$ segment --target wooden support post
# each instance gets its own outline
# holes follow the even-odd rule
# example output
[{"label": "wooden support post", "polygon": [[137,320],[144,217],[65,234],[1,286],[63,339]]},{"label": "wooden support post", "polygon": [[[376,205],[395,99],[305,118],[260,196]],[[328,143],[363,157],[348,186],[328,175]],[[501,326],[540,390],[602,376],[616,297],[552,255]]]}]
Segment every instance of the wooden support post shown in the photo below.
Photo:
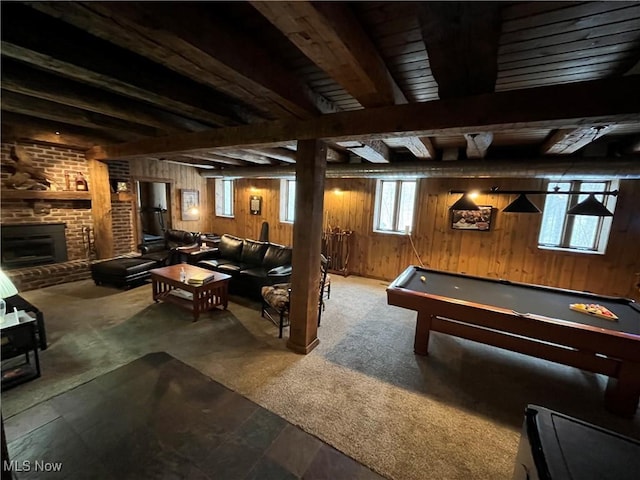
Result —
[{"label": "wooden support post", "polygon": [[107,164],[103,162],[95,160],[88,160],[89,164],[90,180],[90,190],[92,201],[92,211],[95,247],[98,260],[113,257],[113,240],[112,219],[111,196],[109,181],[109,177]]},{"label": "wooden support post", "polygon": [[307,354],[318,345],[319,341],[317,337],[319,298],[320,262],[322,233],[324,188],[326,167],[326,144],[318,140],[306,140],[298,142],[296,169],[295,221],[293,231],[293,269],[291,281],[290,336],[286,346],[295,352]]}]

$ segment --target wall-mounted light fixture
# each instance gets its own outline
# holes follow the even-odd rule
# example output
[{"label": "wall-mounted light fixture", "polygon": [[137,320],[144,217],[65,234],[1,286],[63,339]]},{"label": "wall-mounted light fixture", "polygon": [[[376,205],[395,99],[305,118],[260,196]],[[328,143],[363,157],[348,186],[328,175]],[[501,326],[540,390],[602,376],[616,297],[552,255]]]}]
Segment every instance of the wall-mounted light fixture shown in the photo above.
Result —
[{"label": "wall-mounted light fixture", "polygon": [[[539,190],[501,190],[497,187],[493,187],[488,190],[483,190],[477,193],[494,195],[496,194],[519,195],[516,199],[502,210],[506,213],[541,213],[540,209],[527,198],[527,195],[588,195],[587,199],[579,203],[566,212],[570,215],[603,216],[614,216],[603,204],[594,197],[597,195],[607,195],[618,196],[618,190],[600,192],[594,191],[581,191],[573,190],[560,192],[558,188],[551,191]],[[467,190],[450,190],[449,194],[464,194],[461,198],[450,207],[452,209],[478,210],[477,205],[469,198]]]}]

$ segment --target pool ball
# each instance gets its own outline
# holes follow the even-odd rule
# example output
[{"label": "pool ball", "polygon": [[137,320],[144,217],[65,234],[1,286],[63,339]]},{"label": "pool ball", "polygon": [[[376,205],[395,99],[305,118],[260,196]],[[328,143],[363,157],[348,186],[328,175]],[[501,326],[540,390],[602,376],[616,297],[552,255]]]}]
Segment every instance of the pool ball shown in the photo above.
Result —
[{"label": "pool ball", "polygon": [[426,278],[425,276],[421,276],[420,278],[421,282],[424,282],[422,283],[426,282]]}]

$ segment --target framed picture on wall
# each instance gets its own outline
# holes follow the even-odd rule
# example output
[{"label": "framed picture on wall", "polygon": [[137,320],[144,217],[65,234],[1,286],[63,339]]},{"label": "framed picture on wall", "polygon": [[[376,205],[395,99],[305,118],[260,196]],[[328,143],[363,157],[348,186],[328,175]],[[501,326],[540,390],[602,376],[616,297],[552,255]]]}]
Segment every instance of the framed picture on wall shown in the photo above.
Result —
[{"label": "framed picture on wall", "polygon": [[181,189],[181,219],[184,221],[199,220],[199,211],[200,207],[199,198],[199,190]]},{"label": "framed picture on wall", "polygon": [[493,207],[491,206],[479,206],[479,210],[451,210],[451,229],[466,230],[489,231],[491,227]]}]

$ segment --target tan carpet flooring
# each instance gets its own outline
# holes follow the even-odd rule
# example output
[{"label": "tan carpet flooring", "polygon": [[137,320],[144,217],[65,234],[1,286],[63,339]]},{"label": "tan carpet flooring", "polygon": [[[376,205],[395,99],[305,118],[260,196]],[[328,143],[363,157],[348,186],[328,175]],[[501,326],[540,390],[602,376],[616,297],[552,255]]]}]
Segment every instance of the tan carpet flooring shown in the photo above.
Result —
[{"label": "tan carpet flooring", "polygon": [[345,278],[333,275],[331,299],[327,301],[319,333],[320,345],[306,357],[286,350],[286,339],[278,340],[276,326],[260,316],[258,304],[234,297],[228,310],[209,313],[193,324],[189,313],[172,305],[152,303],[150,285],[126,291],[96,286],[90,281],[73,282],[23,294],[45,312],[50,348],[41,354],[42,377],[2,394],[2,410],[5,418],[152,351],[164,351],[299,426],[388,478],[401,480],[422,479],[511,479],[526,404],[538,404],[640,439],[640,413],[633,419],[618,418],[603,409],[604,377],[441,334],[432,334],[429,357],[415,356],[412,351],[415,313],[386,305],[386,283],[352,276]]}]

